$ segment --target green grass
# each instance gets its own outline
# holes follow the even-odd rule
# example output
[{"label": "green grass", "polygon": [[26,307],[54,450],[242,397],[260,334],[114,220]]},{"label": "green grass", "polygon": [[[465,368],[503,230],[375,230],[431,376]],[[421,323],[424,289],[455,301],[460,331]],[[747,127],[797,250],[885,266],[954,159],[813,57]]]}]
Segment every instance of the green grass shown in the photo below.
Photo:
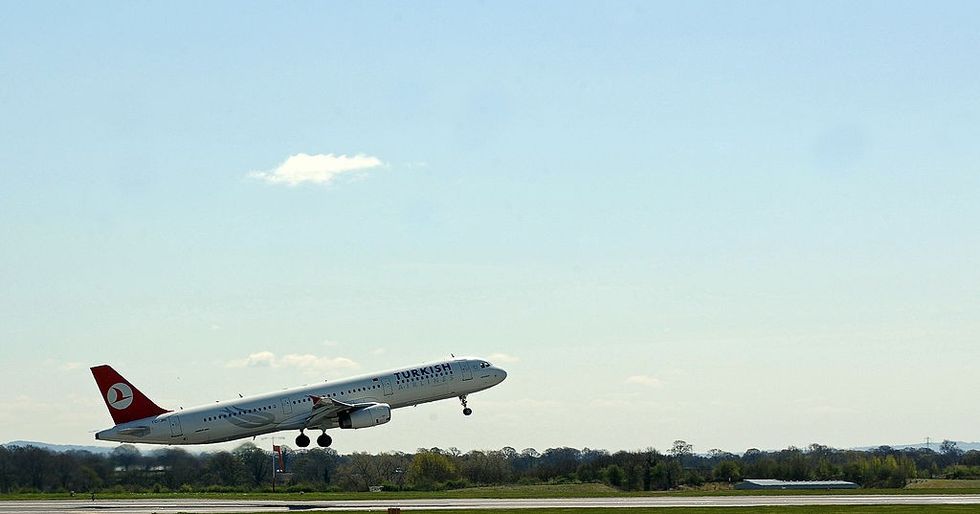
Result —
[{"label": "green grass", "polygon": [[373,493],[358,493],[362,499],[367,495],[390,494],[393,499],[403,494],[413,494],[403,498],[563,498],[586,497],[687,496],[747,496],[770,495],[813,495],[842,494],[846,495],[893,494],[980,494],[980,484],[974,487],[943,487],[939,484],[927,489],[856,489],[834,490],[736,490],[728,488],[724,489],[690,489],[670,491],[621,491],[603,484],[589,483],[568,484],[513,485],[509,486],[478,487],[426,493],[408,492]]},{"label": "green grass", "polygon": [[[878,495],[882,494],[901,495],[928,494],[980,494],[980,485],[960,484],[944,487],[941,481],[932,481],[926,487],[899,489],[802,490],[758,490],[744,491],[729,489],[712,490],[694,489],[678,491],[641,491],[623,492],[605,485],[596,483],[521,485],[482,487],[430,492],[412,491],[337,493],[280,493],[262,492],[240,493],[96,493],[99,499],[145,499],[190,498],[225,499],[242,498],[288,500],[292,501],[315,500],[436,499],[504,498],[511,499],[621,497],[654,496],[734,496],[785,495]],[[68,493],[0,494],[0,500],[69,499]],[[78,493],[77,498],[87,498],[86,493]]]},{"label": "green grass", "polygon": [[[531,514],[663,514],[665,508],[672,512],[676,511],[680,514],[819,514],[839,513],[850,514],[874,514],[961,513],[976,513],[979,507],[975,505],[895,505],[873,506],[783,506],[761,507],[674,507],[640,508],[543,508],[531,510]],[[402,509],[404,514],[529,514],[527,509],[447,510],[428,510]],[[330,511],[334,514],[363,514],[364,511]]]},{"label": "green grass", "polygon": [[910,483],[907,487],[909,489],[926,489],[931,491],[939,489],[954,490],[970,489],[973,490],[980,490],[980,480],[956,480],[934,479],[918,479]]}]

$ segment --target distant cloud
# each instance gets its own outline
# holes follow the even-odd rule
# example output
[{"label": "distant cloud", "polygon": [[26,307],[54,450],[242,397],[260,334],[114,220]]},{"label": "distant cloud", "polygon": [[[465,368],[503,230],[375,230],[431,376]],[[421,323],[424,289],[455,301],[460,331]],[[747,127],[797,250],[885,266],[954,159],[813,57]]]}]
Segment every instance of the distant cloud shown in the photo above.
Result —
[{"label": "distant cloud", "polygon": [[317,154],[313,155],[301,153],[289,157],[275,169],[267,171],[254,171],[248,175],[273,184],[284,184],[293,186],[306,182],[327,185],[341,175],[354,173],[385,165],[379,158],[362,154],[352,155]]},{"label": "distant cloud", "polygon": [[49,358],[42,361],[42,365],[49,368],[55,368],[61,371],[72,371],[80,369],[83,367],[82,363],[73,361],[62,361]]},{"label": "distant cloud", "polygon": [[381,347],[377,348],[376,348],[371,351],[371,354],[377,356],[382,355],[386,353],[386,349]]},{"label": "distant cloud", "polygon": [[647,375],[634,375],[627,378],[625,382],[632,384],[636,384],[645,386],[650,387],[660,387],[664,384],[660,379]]},{"label": "distant cloud", "polygon": [[246,358],[229,361],[226,365],[226,367],[236,368],[243,367],[272,367],[272,365],[276,360],[275,355],[271,352],[264,351],[251,354]]},{"label": "distant cloud", "polygon": [[289,354],[278,356],[268,350],[249,354],[246,358],[233,360],[226,363],[226,367],[233,368],[257,367],[280,368],[290,368],[310,372],[333,372],[343,370],[358,369],[359,365],[354,361],[345,357],[322,357],[310,354]]},{"label": "distant cloud", "polygon": [[498,363],[515,363],[520,361],[519,357],[512,356],[508,354],[498,352],[491,354],[486,358],[489,360]]}]

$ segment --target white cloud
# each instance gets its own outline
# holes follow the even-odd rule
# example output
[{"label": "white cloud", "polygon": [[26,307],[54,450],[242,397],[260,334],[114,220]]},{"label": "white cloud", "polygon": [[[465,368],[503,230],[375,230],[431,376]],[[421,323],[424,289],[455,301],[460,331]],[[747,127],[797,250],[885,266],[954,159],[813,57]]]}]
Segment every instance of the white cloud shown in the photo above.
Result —
[{"label": "white cloud", "polygon": [[228,362],[226,366],[234,368],[243,367],[271,367],[275,360],[275,356],[272,352],[266,351],[250,354],[246,359],[239,359]]},{"label": "white cloud", "polygon": [[488,355],[487,359],[493,363],[515,363],[520,361],[520,358],[507,354],[498,352]]},{"label": "white cloud", "polygon": [[246,358],[233,360],[226,363],[226,367],[233,368],[258,367],[279,368],[291,368],[308,372],[331,372],[343,370],[358,369],[359,365],[354,361],[345,357],[322,357],[311,354],[289,354],[278,356],[268,350],[249,354]]},{"label": "white cloud", "polygon": [[660,387],[664,384],[660,379],[647,375],[634,375],[627,378],[625,382],[632,384],[636,384],[651,387]]},{"label": "white cloud", "polygon": [[351,156],[328,154],[317,154],[313,155],[301,153],[289,157],[275,169],[267,171],[253,171],[248,175],[274,184],[285,184],[293,186],[306,182],[310,182],[318,184],[328,184],[340,175],[359,172],[384,165],[382,161],[376,157],[360,154]]}]

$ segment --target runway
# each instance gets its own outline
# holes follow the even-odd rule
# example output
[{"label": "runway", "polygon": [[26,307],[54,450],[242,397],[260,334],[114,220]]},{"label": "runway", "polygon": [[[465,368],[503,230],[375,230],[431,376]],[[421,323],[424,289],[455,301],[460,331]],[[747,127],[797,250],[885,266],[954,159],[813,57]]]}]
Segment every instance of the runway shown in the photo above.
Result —
[{"label": "runway", "polygon": [[788,496],[711,496],[674,497],[667,496],[608,498],[504,499],[446,499],[317,501],[176,499],[118,500],[0,501],[0,514],[12,513],[108,513],[112,514],[191,513],[207,514],[222,513],[349,511],[385,510],[391,506],[414,510],[575,508],[656,507],[739,507],[841,505],[980,505],[980,495],[923,495],[810,495]]}]

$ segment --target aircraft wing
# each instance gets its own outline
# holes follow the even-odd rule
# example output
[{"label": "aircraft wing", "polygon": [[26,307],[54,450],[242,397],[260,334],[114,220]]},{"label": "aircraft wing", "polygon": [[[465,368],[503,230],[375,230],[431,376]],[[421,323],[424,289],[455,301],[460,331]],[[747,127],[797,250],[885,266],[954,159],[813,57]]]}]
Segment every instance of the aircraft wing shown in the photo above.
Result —
[{"label": "aircraft wing", "polygon": [[338,426],[338,417],[340,413],[358,409],[362,405],[346,403],[326,396],[309,395],[312,400],[312,411],[306,420],[305,425],[308,428],[334,428]]}]

